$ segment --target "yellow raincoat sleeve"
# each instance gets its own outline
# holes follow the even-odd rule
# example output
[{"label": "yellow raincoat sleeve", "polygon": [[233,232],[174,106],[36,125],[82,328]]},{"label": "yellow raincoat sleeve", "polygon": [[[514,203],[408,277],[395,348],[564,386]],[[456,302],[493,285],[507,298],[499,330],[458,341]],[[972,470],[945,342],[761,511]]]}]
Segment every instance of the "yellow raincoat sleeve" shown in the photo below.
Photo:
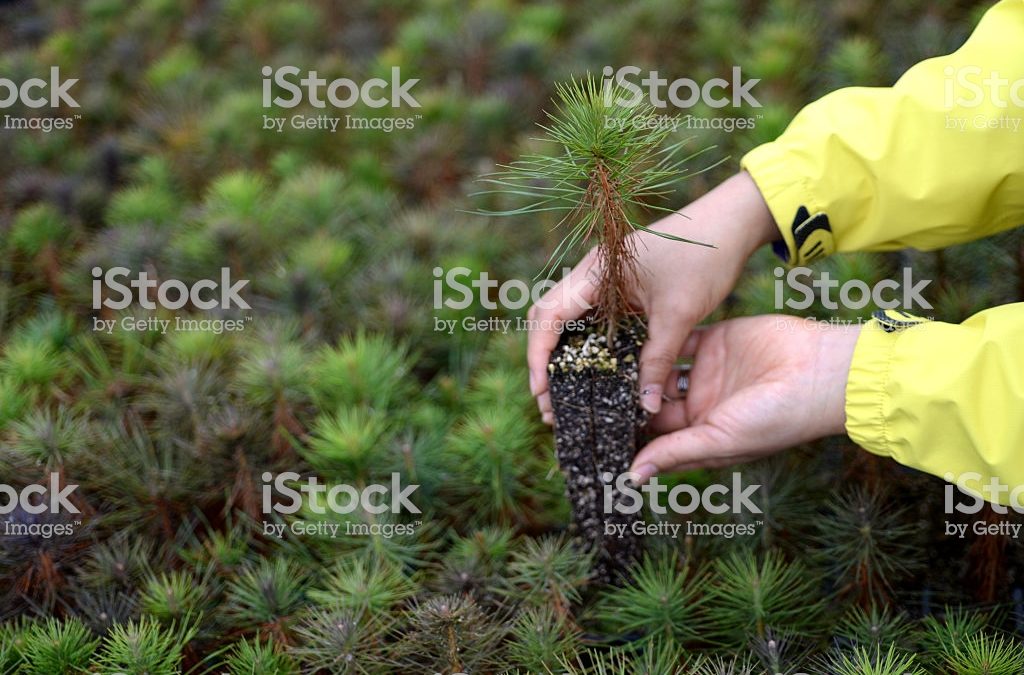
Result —
[{"label": "yellow raincoat sleeve", "polygon": [[[967,43],[954,53],[914,65],[892,88],[847,88],[828,95],[801,111],[781,137],[748,153],[741,162],[763,194],[780,230],[779,253],[796,266],[837,251],[939,248],[1024,224],[1024,0],[1004,0],[988,11]],[[928,322],[890,333],[872,321],[858,342],[847,386],[847,431],[865,449],[943,477],[976,471],[984,481],[995,477],[1012,486],[1024,485],[1024,305],[1010,305],[983,312],[960,325]]]}]

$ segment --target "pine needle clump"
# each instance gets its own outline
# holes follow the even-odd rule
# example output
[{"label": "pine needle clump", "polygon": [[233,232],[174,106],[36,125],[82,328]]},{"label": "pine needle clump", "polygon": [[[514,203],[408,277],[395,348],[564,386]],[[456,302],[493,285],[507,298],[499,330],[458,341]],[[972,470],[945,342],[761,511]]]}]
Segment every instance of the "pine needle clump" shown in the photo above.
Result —
[{"label": "pine needle clump", "polygon": [[693,157],[680,157],[683,142],[667,143],[672,126],[649,102],[633,102],[622,87],[609,87],[589,77],[556,86],[557,101],[554,112],[548,112],[542,141],[553,146],[551,154],[530,154],[482,180],[495,186],[499,192],[519,198],[523,205],[501,211],[486,212],[490,215],[527,216],[554,212],[559,218],[557,226],[568,231],[552,255],[543,274],[548,276],[564,263],[572,252],[596,244],[600,275],[596,286],[596,320],[612,334],[632,309],[628,293],[637,279],[636,239],[627,236],[635,231],[648,231],[670,240],[694,244],[701,243],[649,229],[637,215],[641,209],[666,209],[656,203],[671,195],[673,185],[687,173],[686,162]]}]

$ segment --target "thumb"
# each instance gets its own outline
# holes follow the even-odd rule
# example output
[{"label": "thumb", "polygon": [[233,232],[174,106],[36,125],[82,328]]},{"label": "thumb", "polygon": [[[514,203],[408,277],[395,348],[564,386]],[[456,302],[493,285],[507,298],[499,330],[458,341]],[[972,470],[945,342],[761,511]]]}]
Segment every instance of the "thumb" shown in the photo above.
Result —
[{"label": "thumb", "polygon": [[659,319],[659,314],[652,313],[649,319],[648,337],[640,352],[640,367],[639,378],[640,400],[642,407],[651,414],[657,414],[661,409],[664,384],[672,368],[677,361],[684,342],[693,325],[676,322],[667,322]]}]

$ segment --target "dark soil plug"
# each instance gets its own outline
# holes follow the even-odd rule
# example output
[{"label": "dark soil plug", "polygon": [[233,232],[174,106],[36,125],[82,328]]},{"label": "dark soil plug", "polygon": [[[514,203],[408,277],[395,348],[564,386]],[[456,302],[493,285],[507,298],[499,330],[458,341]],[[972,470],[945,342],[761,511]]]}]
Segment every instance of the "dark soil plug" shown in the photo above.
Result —
[{"label": "dark soil plug", "polygon": [[[549,363],[550,389],[555,420],[554,431],[557,458],[566,477],[567,493],[572,505],[572,529],[581,544],[596,553],[594,579],[599,583],[610,583],[627,570],[640,552],[640,540],[631,530],[632,523],[642,517],[641,513],[624,515],[613,508],[623,498],[614,486],[616,477],[628,470],[637,451],[641,429],[647,423],[647,413],[640,407],[638,391],[639,353],[646,334],[641,323],[635,320],[616,331],[610,346],[604,331],[565,332]],[[611,492],[611,508],[605,513],[605,485]]]}]

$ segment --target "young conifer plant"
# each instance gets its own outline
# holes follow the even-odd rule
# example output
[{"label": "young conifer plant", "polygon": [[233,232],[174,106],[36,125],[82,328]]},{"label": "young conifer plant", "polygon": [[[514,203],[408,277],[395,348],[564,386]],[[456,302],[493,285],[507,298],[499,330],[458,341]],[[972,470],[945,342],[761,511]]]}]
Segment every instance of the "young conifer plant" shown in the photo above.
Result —
[{"label": "young conifer plant", "polygon": [[642,215],[646,209],[668,210],[656,203],[669,196],[674,184],[685,175],[687,158],[680,157],[681,142],[669,143],[670,128],[654,107],[647,102],[632,103],[618,87],[606,86],[589,77],[558,86],[555,112],[549,114],[542,139],[554,152],[527,156],[483,179],[498,191],[521,201],[519,206],[488,214],[510,216],[542,216],[552,211],[560,217],[556,224],[567,232],[552,255],[543,274],[547,277],[579,249],[593,246],[598,270],[591,328],[587,331],[565,331],[549,365],[557,454],[566,477],[576,533],[585,545],[598,553],[594,578],[607,582],[623,574],[640,552],[636,538],[604,538],[605,519],[627,522],[632,518],[604,512],[601,477],[626,473],[635,454],[640,430],[647,421],[637,393],[640,348],[646,335],[642,323],[634,316],[630,293],[638,278],[636,231],[650,232],[673,242],[700,244],[665,232],[656,232],[643,224]]}]

